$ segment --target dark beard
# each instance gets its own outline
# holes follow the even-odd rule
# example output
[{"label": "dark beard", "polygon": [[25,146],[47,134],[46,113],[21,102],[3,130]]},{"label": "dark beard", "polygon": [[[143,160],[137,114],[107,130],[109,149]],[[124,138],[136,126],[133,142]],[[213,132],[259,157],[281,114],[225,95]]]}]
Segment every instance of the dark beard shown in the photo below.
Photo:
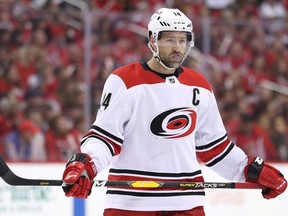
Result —
[{"label": "dark beard", "polygon": [[165,65],[170,68],[178,68],[180,66],[181,62],[177,63],[179,62],[164,61],[166,60],[161,59],[162,63]]}]

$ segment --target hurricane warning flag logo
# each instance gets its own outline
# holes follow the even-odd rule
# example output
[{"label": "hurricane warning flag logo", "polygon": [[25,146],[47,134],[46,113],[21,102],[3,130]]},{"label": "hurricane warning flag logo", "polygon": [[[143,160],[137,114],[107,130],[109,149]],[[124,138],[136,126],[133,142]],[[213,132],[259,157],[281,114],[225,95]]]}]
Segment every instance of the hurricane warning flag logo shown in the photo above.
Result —
[{"label": "hurricane warning flag logo", "polygon": [[183,107],[185,108],[178,108],[169,110],[159,114],[152,121],[150,125],[150,130],[153,134],[159,138],[165,139],[178,138],[184,137],[189,135],[194,131],[196,123],[196,118],[197,116],[195,111],[190,108],[189,108]]}]

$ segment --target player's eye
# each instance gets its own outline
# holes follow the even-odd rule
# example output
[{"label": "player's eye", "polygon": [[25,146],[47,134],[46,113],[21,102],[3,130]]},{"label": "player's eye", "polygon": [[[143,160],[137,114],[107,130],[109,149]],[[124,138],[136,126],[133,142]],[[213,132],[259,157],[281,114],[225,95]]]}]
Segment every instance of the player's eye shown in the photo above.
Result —
[{"label": "player's eye", "polygon": [[171,38],[169,38],[165,40],[167,41],[165,42],[174,43],[175,43],[175,40]]}]

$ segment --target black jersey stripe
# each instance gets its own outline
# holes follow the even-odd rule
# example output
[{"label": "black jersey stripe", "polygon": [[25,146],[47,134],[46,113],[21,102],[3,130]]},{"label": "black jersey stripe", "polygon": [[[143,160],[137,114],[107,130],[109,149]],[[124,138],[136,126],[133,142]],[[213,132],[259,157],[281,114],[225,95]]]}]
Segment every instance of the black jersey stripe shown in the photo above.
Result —
[{"label": "black jersey stripe", "polygon": [[93,129],[103,134],[111,139],[116,141],[117,142],[121,144],[123,143],[123,139],[120,138],[114,135],[99,127],[95,125],[92,125],[91,129]]},{"label": "black jersey stripe", "polygon": [[209,163],[205,164],[207,167],[211,167],[218,163],[219,162],[223,159],[230,153],[233,148],[234,148],[235,144],[231,142],[230,146],[228,148],[221,156],[216,158],[216,159]]},{"label": "black jersey stripe", "polygon": [[148,192],[129,191],[114,190],[110,190],[108,189],[106,193],[109,194],[130,196],[143,197],[166,197],[183,196],[205,196],[205,191],[194,191],[184,192],[186,191],[180,192],[168,192],[163,193],[159,192],[154,193]]},{"label": "black jersey stripe", "polygon": [[215,144],[220,143],[225,140],[225,139],[227,136],[227,134],[225,134],[225,135],[218,139],[208,144],[201,146],[196,146],[196,150],[199,150],[197,151],[202,150],[209,149],[209,148],[214,146]]},{"label": "black jersey stripe", "polygon": [[81,141],[81,146],[87,139],[92,138],[98,139],[105,144],[108,148],[112,156],[114,156],[114,151],[110,144],[104,139],[101,137],[94,134],[92,134],[86,137],[86,138]]},{"label": "black jersey stripe", "polygon": [[189,172],[177,173],[173,173],[153,172],[137,170],[121,169],[119,169],[111,168],[109,172],[109,173],[113,175],[114,174],[121,174],[140,175],[144,177],[144,176],[151,177],[167,177],[165,178],[174,177],[194,177],[202,174],[201,170],[196,170],[198,171],[187,173]]}]

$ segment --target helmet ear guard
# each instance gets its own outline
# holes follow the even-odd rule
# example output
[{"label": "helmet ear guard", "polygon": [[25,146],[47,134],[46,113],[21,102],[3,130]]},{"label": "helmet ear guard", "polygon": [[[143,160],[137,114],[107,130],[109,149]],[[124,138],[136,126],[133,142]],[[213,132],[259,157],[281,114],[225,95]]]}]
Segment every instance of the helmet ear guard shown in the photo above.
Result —
[{"label": "helmet ear guard", "polygon": [[[193,41],[193,42],[194,43],[194,34],[193,32],[187,32],[187,41]],[[193,44],[193,46],[195,45]]]}]

